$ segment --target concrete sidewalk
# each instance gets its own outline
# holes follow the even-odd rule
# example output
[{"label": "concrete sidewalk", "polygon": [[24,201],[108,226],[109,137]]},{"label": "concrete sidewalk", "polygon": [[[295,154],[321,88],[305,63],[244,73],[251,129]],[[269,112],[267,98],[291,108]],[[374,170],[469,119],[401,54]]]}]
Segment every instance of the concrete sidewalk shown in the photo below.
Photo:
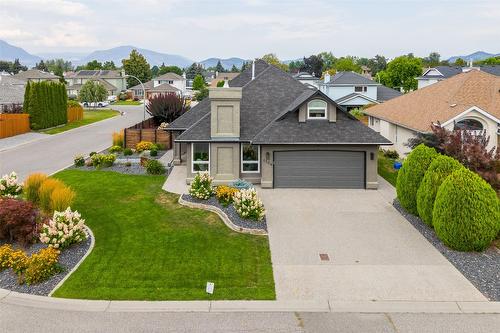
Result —
[{"label": "concrete sidewalk", "polygon": [[173,168],[162,188],[166,191],[172,193],[179,194],[183,194],[188,193],[188,186],[186,183],[186,165],[178,165]]},{"label": "concrete sidewalk", "polygon": [[240,301],[104,301],[88,300],[66,299],[31,295],[8,291],[0,288],[0,304],[4,304],[53,310],[64,311],[95,312],[298,312],[332,312],[383,313],[500,313],[500,302],[459,302],[395,301],[339,301],[335,302],[324,300]]}]

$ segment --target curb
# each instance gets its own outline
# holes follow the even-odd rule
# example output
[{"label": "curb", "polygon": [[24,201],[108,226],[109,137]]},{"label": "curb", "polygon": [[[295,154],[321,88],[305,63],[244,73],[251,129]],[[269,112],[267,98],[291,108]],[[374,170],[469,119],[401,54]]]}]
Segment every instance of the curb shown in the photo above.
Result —
[{"label": "curb", "polygon": [[217,214],[222,220],[227,227],[236,232],[247,234],[266,236],[269,234],[265,231],[256,229],[252,229],[236,226],[223,211],[217,207],[211,205],[207,205],[199,203],[195,203],[187,201],[183,199],[181,194],[178,199],[179,204],[187,207],[201,209],[213,212]]},{"label": "curb", "polygon": [[91,243],[89,247],[89,248],[85,254],[78,262],[66,275],[52,290],[49,294],[48,297],[52,297],[53,293],[64,284],[64,283],[78,268],[92,251],[94,247],[95,243],[95,238],[92,231],[91,230],[88,226],[85,226],[86,229],[88,234],[91,239]]}]

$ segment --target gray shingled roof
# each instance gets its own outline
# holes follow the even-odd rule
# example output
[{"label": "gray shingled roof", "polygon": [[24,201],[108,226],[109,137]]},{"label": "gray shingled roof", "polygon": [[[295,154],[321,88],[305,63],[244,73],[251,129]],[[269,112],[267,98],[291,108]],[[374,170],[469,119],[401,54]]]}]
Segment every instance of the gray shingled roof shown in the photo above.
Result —
[{"label": "gray shingled roof", "polygon": [[331,77],[330,82],[326,82],[323,84],[332,85],[380,85],[380,84],[360,74],[354,72],[348,71],[342,71],[337,73]]},{"label": "gray shingled roof", "polygon": [[153,79],[154,80],[185,80],[183,77],[177,74],[172,72],[169,72]]},{"label": "gray shingled roof", "polygon": [[[271,143],[338,143],[381,144],[390,142],[377,133],[342,111],[338,110],[338,121],[334,123],[326,120],[311,121],[303,123],[298,123],[298,107],[316,94],[329,98],[317,90],[313,90],[305,86],[288,74],[273,66],[267,66],[256,76],[255,80],[247,82],[243,87],[243,92],[240,107],[240,138],[235,140],[262,144]],[[210,124],[210,102],[206,99],[172,123],[169,129],[176,129],[189,128],[178,137],[177,141],[211,141]],[[238,82],[243,85],[243,80]]]},{"label": "gray shingled roof", "polygon": [[[95,79],[91,81],[95,81],[97,82],[104,86],[107,91],[115,91],[118,89],[115,86],[104,80],[100,79]],[[78,91],[82,88],[83,84],[73,84],[68,87],[69,90],[74,90]]]},{"label": "gray shingled roof", "polygon": [[340,104],[346,101],[352,99],[350,98],[358,97],[358,96],[369,101],[372,101],[373,99],[364,94],[355,92],[344,96],[334,101],[338,104]]},{"label": "gray shingled roof", "polygon": [[25,87],[21,85],[0,84],[0,104],[22,104],[24,100],[24,97]]},{"label": "gray shingled roof", "polygon": [[493,75],[500,76],[500,65],[486,65],[484,66],[480,66],[480,70],[488,73]]},{"label": "gray shingled roof", "polygon": [[30,70],[19,72],[20,73],[14,75],[13,77],[19,80],[24,80],[26,81],[30,79],[35,80],[41,79],[44,80],[59,79],[59,77],[53,74],[36,69],[30,69]]},{"label": "gray shingled roof", "polygon": [[360,122],[351,118],[345,112],[337,111],[337,120],[333,123],[326,120],[311,121],[299,123],[296,113],[290,113],[284,118],[276,121],[259,134],[253,139],[252,143],[257,144],[290,144],[294,143],[323,144],[390,144],[390,141]]},{"label": "gray shingled roof", "polygon": [[84,78],[122,78],[122,74],[121,71],[117,70],[80,70],[72,75],[71,77]]},{"label": "gray shingled roof", "polygon": [[401,96],[402,94],[401,92],[385,86],[382,85],[377,87],[377,100],[382,102]]}]

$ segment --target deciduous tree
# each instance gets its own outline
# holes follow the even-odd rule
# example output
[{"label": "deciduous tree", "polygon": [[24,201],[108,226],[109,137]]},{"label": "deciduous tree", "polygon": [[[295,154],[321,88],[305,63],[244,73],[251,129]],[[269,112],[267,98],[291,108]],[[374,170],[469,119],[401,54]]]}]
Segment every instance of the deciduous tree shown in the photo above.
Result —
[{"label": "deciduous tree", "polygon": [[420,58],[416,58],[410,54],[411,55],[397,57],[388,64],[387,69],[378,73],[377,77],[380,83],[392,88],[402,88],[406,92],[417,89],[417,82],[416,78],[422,74],[422,62]]},{"label": "deciduous tree", "polygon": [[108,93],[103,85],[97,81],[89,80],[82,87],[79,93],[78,97],[81,102],[94,103],[100,102],[106,100]]},{"label": "deciduous tree", "polygon": [[[128,59],[122,59],[123,68],[126,74],[135,76],[139,79],[144,83],[152,79],[152,72],[149,64],[144,56],[134,49],[131,52]],[[139,83],[135,78],[129,77],[127,79],[127,87],[132,87],[139,84]]]},{"label": "deciduous tree", "polygon": [[288,66],[280,61],[275,54],[271,53],[267,54],[266,54],[260,58],[269,64],[279,68],[283,70],[284,71],[288,71]]}]

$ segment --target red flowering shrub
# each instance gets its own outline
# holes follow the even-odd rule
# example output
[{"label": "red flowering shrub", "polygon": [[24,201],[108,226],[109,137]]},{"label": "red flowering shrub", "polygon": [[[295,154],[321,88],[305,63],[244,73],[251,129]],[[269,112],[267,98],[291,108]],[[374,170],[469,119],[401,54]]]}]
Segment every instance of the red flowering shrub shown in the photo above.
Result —
[{"label": "red flowering shrub", "polygon": [[10,198],[0,199],[0,239],[4,239],[11,242],[15,241],[26,244],[32,241],[36,235],[37,224],[39,216],[38,211],[31,202]]}]

